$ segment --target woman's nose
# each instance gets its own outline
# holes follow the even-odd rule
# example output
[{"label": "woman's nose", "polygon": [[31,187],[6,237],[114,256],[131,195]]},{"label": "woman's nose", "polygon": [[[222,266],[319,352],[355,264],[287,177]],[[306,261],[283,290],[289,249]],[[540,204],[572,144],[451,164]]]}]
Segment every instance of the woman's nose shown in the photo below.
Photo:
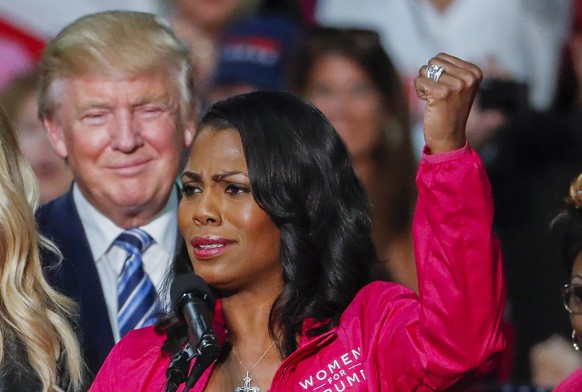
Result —
[{"label": "woman's nose", "polygon": [[217,201],[211,191],[207,191],[200,194],[196,203],[193,215],[193,219],[196,224],[203,225],[216,225],[220,223],[220,214]]}]

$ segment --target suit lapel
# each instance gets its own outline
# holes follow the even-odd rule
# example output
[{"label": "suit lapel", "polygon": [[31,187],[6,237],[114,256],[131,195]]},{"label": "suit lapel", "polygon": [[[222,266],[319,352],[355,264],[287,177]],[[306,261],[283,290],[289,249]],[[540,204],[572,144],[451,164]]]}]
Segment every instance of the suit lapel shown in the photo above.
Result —
[{"label": "suit lapel", "polygon": [[90,371],[95,374],[115,343],[104,297],[95,263],[79,216],[74,203],[72,191],[42,207],[38,214],[39,226],[44,235],[53,240],[62,252],[64,259],[60,266],[53,275],[54,284],[80,305],[80,321],[82,333],[82,345]]}]

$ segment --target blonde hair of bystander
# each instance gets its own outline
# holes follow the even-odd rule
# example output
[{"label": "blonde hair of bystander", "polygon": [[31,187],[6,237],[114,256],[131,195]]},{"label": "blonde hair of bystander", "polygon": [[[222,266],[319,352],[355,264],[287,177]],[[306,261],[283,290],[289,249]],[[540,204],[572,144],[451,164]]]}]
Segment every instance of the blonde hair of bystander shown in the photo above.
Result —
[{"label": "blonde hair of bystander", "polygon": [[28,362],[33,372],[42,385],[42,391],[76,391],[82,388],[84,368],[76,335],[70,322],[76,310],[73,301],[53,289],[44,277],[40,259],[40,248],[47,248],[58,252],[55,246],[38,234],[33,210],[38,206],[38,185],[31,168],[20,152],[17,139],[4,112],[0,111],[0,194],[0,364],[3,369],[7,366],[24,374],[32,372],[22,363],[8,363],[15,361],[7,353],[16,346],[24,361]]}]

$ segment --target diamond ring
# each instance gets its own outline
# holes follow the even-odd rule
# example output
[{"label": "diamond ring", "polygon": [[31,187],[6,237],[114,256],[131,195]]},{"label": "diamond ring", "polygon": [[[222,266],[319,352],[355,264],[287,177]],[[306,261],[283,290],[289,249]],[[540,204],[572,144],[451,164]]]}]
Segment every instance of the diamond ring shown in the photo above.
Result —
[{"label": "diamond ring", "polygon": [[434,82],[438,82],[441,76],[444,72],[445,71],[444,67],[435,65],[436,64],[429,64],[425,72],[426,77],[434,81]]}]

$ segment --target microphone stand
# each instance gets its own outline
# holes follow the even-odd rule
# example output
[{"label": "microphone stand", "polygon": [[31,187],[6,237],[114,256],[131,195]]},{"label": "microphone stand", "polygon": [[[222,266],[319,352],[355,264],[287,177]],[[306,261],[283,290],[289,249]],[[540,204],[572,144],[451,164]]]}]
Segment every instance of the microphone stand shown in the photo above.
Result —
[{"label": "microphone stand", "polygon": [[196,356],[189,344],[183,350],[178,352],[174,355],[166,372],[167,381],[164,392],[177,392],[178,386],[187,380],[187,376],[191,361]]},{"label": "microphone stand", "polygon": [[[164,392],[176,392],[179,385],[185,382],[185,386],[182,392],[188,392],[195,384],[203,373],[219,356],[219,344],[215,335],[211,333],[206,333],[200,340],[197,348],[194,352],[189,344],[181,351],[175,354],[166,372],[166,375],[168,379],[165,387]],[[196,358],[194,365],[188,374],[189,369],[192,358]]]},{"label": "microphone stand", "polygon": [[220,350],[219,349],[219,345],[217,337],[212,333],[205,333],[200,340],[195,354],[196,360],[186,381],[186,385],[183,391],[186,392],[193,387],[205,370],[218,358]]}]

